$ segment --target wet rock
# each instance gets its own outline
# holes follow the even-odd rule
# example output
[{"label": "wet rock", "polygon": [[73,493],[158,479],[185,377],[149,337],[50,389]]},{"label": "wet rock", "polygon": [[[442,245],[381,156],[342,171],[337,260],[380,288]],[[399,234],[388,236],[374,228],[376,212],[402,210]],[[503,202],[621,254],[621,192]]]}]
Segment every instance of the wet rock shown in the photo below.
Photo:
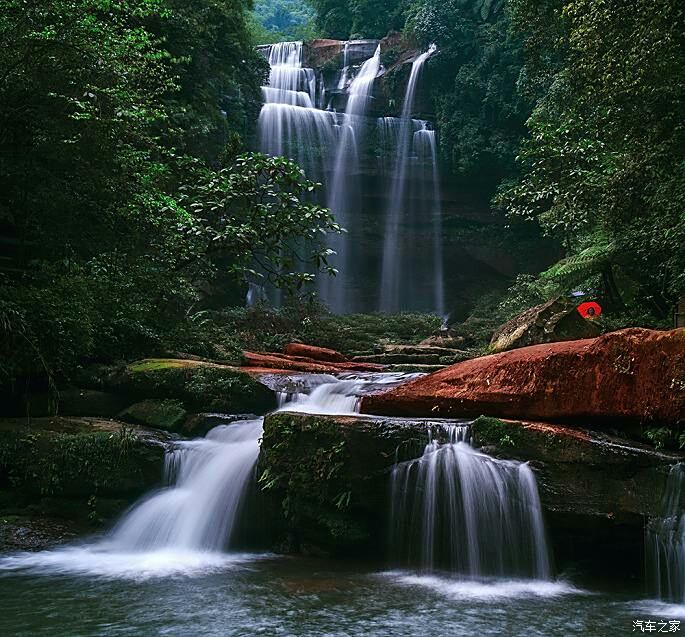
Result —
[{"label": "wet rock", "polygon": [[170,435],[115,421],[92,418],[49,418],[0,420],[0,546],[7,548],[38,549],[78,533],[90,532],[111,521],[143,494],[161,484],[165,447]]},{"label": "wet rock", "polygon": [[648,423],[656,423],[674,427],[685,419],[685,329],[663,332],[634,328],[605,335],[595,339],[538,345],[465,361],[382,394],[364,397],[361,407],[363,413],[417,417],[473,417],[483,414],[506,418],[569,422],[611,426],[623,430]]},{"label": "wet rock", "polygon": [[[386,554],[390,498],[390,474],[395,463],[421,456],[431,430],[434,439],[447,443],[448,434],[443,426],[450,421],[312,415],[279,413],[266,417],[260,464],[260,485],[267,500],[265,509],[272,517],[268,524],[277,531],[276,544],[285,551],[361,556]],[[610,554],[632,574],[640,570],[644,517],[658,513],[663,488],[670,465],[682,457],[663,453],[624,440],[588,430],[544,423],[503,421],[491,418],[478,418],[471,426],[474,446],[496,457],[529,462],[535,473],[557,563],[560,568]]]},{"label": "wet rock", "polygon": [[659,514],[661,498],[669,467],[684,459],[682,455],[661,452],[650,447],[598,432],[548,423],[504,421],[495,418],[480,417],[472,425],[473,444],[492,456],[531,462],[536,474],[543,506],[549,511],[607,518],[618,522],[642,524],[642,516]]},{"label": "wet rock", "polygon": [[597,337],[601,332],[595,323],[582,317],[576,309],[576,304],[558,298],[530,309],[507,322],[494,333],[490,345],[490,352],[496,353],[508,350],[537,344],[584,339]]},{"label": "wet rock", "polygon": [[271,503],[268,508],[274,516],[273,525],[280,532],[276,543],[288,551],[304,551],[314,554],[356,554],[371,553],[383,545],[388,502],[387,476],[396,459],[408,459],[420,455],[426,443],[428,423],[397,419],[307,415],[282,412],[268,415],[265,421],[260,464],[260,485]]},{"label": "wet rock", "polygon": [[24,419],[0,419],[0,477],[3,487],[15,489],[38,496],[47,494],[71,497],[85,497],[95,494],[123,497],[144,492],[159,482],[161,477],[165,442],[169,437],[162,432],[156,432],[115,421],[92,418],[75,418],[58,417],[32,419],[29,423]]}]

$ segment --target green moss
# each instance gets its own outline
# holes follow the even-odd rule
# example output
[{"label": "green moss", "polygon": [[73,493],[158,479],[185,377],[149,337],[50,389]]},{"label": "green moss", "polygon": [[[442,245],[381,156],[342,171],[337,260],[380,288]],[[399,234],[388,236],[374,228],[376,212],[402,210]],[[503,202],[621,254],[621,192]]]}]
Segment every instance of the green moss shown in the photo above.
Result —
[{"label": "green moss", "polygon": [[168,359],[139,361],[130,365],[112,381],[117,390],[126,394],[133,400],[156,399],[170,399],[182,402],[185,409],[193,411],[219,411],[229,413],[265,413],[277,406],[273,392],[242,371],[229,367],[192,361]]},{"label": "green moss", "polygon": [[129,407],[120,414],[120,418],[125,421],[154,428],[177,432],[181,431],[185,422],[188,417],[188,413],[185,409],[182,402],[178,400],[172,399],[155,400],[151,399],[134,404]]},{"label": "green moss", "polygon": [[100,494],[119,497],[126,497],[140,493],[159,481],[163,457],[163,448],[144,441],[131,429],[124,427],[115,431],[91,431],[59,432],[26,426],[22,429],[6,429],[0,439],[0,486],[31,497],[54,495],[84,499]]}]

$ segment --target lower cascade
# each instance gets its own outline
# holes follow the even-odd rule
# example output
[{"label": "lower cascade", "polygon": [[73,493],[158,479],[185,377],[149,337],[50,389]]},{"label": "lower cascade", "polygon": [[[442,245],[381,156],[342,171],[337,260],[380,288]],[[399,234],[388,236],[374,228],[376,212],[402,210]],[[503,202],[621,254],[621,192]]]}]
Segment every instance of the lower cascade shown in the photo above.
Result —
[{"label": "lower cascade", "polygon": [[426,571],[441,569],[471,577],[491,576],[532,578],[545,580],[550,578],[550,566],[540,503],[535,477],[528,464],[495,459],[472,448],[468,442],[468,426],[446,425],[449,442],[442,445],[431,436],[422,456],[418,459],[396,464],[391,476],[391,545],[395,558]]},{"label": "lower cascade", "polygon": [[165,473],[172,486],[154,494],[134,507],[113,530],[110,539],[113,547],[124,550],[158,550],[162,549],[220,551],[229,545],[244,498],[250,484],[259,453],[259,440],[262,434],[263,418],[216,427],[203,439],[176,443],[167,453],[165,460]]},{"label": "lower cascade", "polygon": [[661,516],[649,521],[646,531],[646,561],[651,592],[661,599],[682,604],[685,602],[685,464],[679,462],[670,469],[662,502]]},{"label": "lower cascade", "polygon": [[[192,552],[196,551],[217,553],[230,548],[251,488],[254,484],[264,418],[240,421],[214,428],[202,439],[175,442],[165,456],[165,476],[169,486],[152,494],[133,507],[114,528],[101,548],[122,552],[145,552],[166,550]],[[279,408],[305,413],[352,414],[356,412],[360,396],[363,392],[404,382],[417,375],[397,373],[393,374],[345,374],[342,379],[324,376],[300,393],[279,393]]]}]

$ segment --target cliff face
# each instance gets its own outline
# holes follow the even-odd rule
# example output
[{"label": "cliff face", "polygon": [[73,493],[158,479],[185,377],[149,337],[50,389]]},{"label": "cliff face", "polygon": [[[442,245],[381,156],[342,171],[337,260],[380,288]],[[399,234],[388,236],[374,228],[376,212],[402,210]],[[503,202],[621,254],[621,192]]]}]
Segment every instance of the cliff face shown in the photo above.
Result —
[{"label": "cliff face", "polygon": [[[412,148],[407,154],[407,172],[398,174],[396,141],[398,116],[402,113],[413,63],[422,52],[398,34],[393,34],[381,40],[362,40],[348,41],[323,39],[306,42],[302,45],[301,64],[308,73],[308,87],[315,83],[312,102],[320,113],[343,113],[348,105],[351,81],[380,45],[380,69],[374,83],[366,114],[367,123],[355,153],[355,167],[346,175],[344,188],[353,193],[354,204],[340,220],[348,231],[348,260],[340,269],[337,285],[345,285],[356,304],[349,311],[373,311],[379,309],[378,301],[384,260],[383,247],[388,235],[388,217],[393,193],[403,181],[403,208],[399,219],[397,251],[401,254],[404,304],[404,310],[436,310],[430,287],[434,284],[433,265],[436,246],[433,218],[436,210],[435,193],[439,194],[438,208],[441,219],[440,243],[443,254],[444,288],[446,292],[445,312],[468,313],[468,307],[485,292],[505,287],[517,273],[540,271],[555,258],[553,246],[525,245],[529,238],[514,236],[502,215],[492,213],[489,203],[455,185],[445,170],[437,170],[441,177],[436,191],[431,180],[436,174],[430,167],[420,166],[422,160]],[[325,186],[336,182],[333,172],[335,162],[320,160],[326,151],[311,149],[309,139],[318,135],[318,131],[305,131],[302,143],[281,144],[278,148],[290,147],[305,170],[324,183],[323,205],[329,204]],[[417,81],[410,114],[416,136],[421,128],[434,130],[434,97],[430,83],[430,57]],[[498,9],[500,3],[485,0],[473,3],[475,12],[488,20]],[[300,124],[288,122],[271,127],[270,131],[289,131]],[[436,156],[440,160],[441,130],[436,130],[434,138]],[[259,49],[267,58],[272,50],[269,45]],[[327,147],[337,143],[335,134]],[[317,116],[317,127],[325,120]]]}]

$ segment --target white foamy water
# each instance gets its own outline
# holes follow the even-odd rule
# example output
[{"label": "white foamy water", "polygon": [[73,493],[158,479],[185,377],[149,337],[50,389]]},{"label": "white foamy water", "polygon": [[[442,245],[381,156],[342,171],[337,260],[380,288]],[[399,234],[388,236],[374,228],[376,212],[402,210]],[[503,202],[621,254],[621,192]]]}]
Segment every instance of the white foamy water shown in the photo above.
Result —
[{"label": "white foamy water", "polygon": [[203,439],[178,442],[166,453],[165,477],[172,483],[169,487],[153,492],[137,503],[102,541],[86,545],[36,553],[17,554],[0,559],[0,571],[28,570],[55,573],[72,573],[127,578],[142,578],[197,574],[232,566],[251,558],[244,555],[227,554],[247,489],[251,482],[259,453],[259,441],[263,431],[263,418],[216,427]]},{"label": "white foamy water", "polygon": [[[157,577],[200,575],[219,570],[236,568],[260,555],[229,553],[247,492],[255,477],[254,473],[259,454],[264,418],[217,426],[202,439],[175,442],[166,452],[164,478],[168,485],[145,496],[126,513],[107,536],[100,541],[35,553],[19,553],[0,558],[0,573],[23,571],[51,574],[75,574],[128,579],[146,579]],[[311,381],[310,394],[281,395],[282,408],[301,412],[353,414],[361,394],[374,388],[398,384],[416,376],[405,374],[348,374],[345,381],[326,375]]]},{"label": "white foamy water", "polygon": [[455,600],[492,601],[526,598],[550,598],[568,595],[588,595],[589,593],[575,587],[570,583],[562,581],[499,579],[456,579],[448,577],[419,575],[398,571],[392,571],[380,574],[398,585],[407,586],[414,586],[429,589],[441,595]]},{"label": "white foamy water", "polygon": [[200,576],[219,571],[238,569],[261,556],[253,554],[223,553],[166,549],[145,552],[131,551],[121,551],[106,542],[88,545],[74,546],[33,553],[18,553],[0,557],[0,576],[16,573],[58,575],[76,575],[143,581],[148,579],[181,576],[185,577]]},{"label": "white foamy water", "polygon": [[654,617],[685,620],[685,605],[681,604],[674,604],[656,600],[645,600],[630,606],[641,616],[636,618],[644,617],[648,619]]},{"label": "white foamy water", "polygon": [[421,376],[423,374],[391,373],[352,373],[342,375],[340,379],[316,386],[308,393],[279,393],[279,410],[298,413],[336,415],[357,415],[359,411],[359,404],[362,396],[371,392],[388,389],[407,382]]}]

